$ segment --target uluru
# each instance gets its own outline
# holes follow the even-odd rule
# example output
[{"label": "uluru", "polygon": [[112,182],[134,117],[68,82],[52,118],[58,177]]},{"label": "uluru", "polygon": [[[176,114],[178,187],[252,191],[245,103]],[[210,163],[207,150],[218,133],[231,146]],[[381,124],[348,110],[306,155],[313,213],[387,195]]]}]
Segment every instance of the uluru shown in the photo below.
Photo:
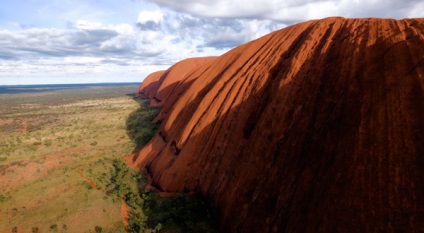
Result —
[{"label": "uluru", "polygon": [[[424,19],[406,19],[400,20],[372,18],[355,19],[327,18],[320,20],[313,20],[287,27],[235,48],[217,58],[210,58],[181,74],[162,73],[153,75],[158,82],[145,97],[161,99],[162,112],[158,118],[162,123],[157,133],[147,145],[129,159],[131,165],[147,172],[151,179],[151,185],[163,192],[190,192],[206,201],[211,207],[221,232],[424,232]],[[164,99],[158,98],[160,90],[164,91]]]}]

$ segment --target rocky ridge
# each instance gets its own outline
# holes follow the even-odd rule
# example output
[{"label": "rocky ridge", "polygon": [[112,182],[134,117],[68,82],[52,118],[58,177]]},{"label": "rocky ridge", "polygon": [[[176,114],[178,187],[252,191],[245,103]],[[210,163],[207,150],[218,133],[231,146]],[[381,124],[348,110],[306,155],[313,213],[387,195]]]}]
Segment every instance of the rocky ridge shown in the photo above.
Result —
[{"label": "rocky ridge", "polygon": [[[200,67],[205,64],[214,60],[217,57],[199,57],[195,58],[189,58],[181,61],[175,64],[168,69],[163,71],[158,71],[148,75],[139,88],[138,92],[138,96],[150,98],[150,106],[162,106],[166,102],[173,102],[174,96],[171,101],[167,101],[171,95],[177,95],[184,91],[184,87],[190,84],[192,80],[187,78],[191,76],[191,73],[195,71]],[[178,85],[179,89],[175,90]]]},{"label": "rocky ridge", "polygon": [[[158,133],[143,149],[129,159],[131,165],[145,170],[151,177],[152,185],[164,192],[182,191],[195,193],[209,202],[223,232],[424,232],[424,70],[424,19],[358,19],[329,18],[310,21],[285,28],[238,47],[186,73],[181,81],[171,88],[161,104],[163,108],[159,119],[163,121]],[[180,78],[168,74],[164,79],[170,84]],[[166,90],[165,85],[157,90]]]}]

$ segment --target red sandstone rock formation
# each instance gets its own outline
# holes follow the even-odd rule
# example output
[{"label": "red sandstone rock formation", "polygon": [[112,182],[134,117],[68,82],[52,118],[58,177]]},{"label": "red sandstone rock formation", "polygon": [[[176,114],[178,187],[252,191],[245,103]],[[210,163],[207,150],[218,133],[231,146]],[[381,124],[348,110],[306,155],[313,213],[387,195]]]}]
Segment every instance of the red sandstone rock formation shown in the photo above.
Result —
[{"label": "red sandstone rock formation", "polygon": [[138,90],[137,95],[138,97],[149,98],[153,98],[157,91],[160,85],[160,84],[159,80],[165,71],[166,70],[161,70],[163,71],[158,71],[150,74],[146,77],[140,86]]},{"label": "red sandstone rock formation", "polygon": [[[165,71],[160,71],[153,73],[146,77],[139,89],[139,96],[143,97],[147,97],[151,99],[150,105],[155,106],[163,106],[163,102],[167,102],[168,97],[174,92],[180,93],[183,89],[177,87],[183,83],[189,84],[186,80],[187,76],[198,69],[201,66],[213,60],[217,57],[199,57],[197,58],[192,58],[186,59],[175,64]],[[174,98],[171,102],[175,102]]]},{"label": "red sandstone rock formation", "polygon": [[146,170],[152,177],[152,184],[162,191],[194,191],[210,202],[223,232],[424,232],[424,19],[356,19],[328,18],[323,20],[311,21],[288,27],[236,48],[200,68],[192,74],[192,83],[170,107],[166,102],[163,111],[168,111],[156,136],[132,160],[133,165]]}]

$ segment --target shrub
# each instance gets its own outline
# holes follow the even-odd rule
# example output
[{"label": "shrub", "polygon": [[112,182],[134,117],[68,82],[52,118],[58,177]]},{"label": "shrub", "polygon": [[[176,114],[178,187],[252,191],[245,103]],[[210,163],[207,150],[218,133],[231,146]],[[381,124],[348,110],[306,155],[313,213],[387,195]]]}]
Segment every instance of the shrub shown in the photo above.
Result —
[{"label": "shrub", "polygon": [[165,230],[170,230],[182,232],[214,232],[209,221],[210,217],[205,205],[199,201],[194,197],[192,197],[185,193],[177,193],[174,197],[168,198],[160,198],[156,192],[152,191],[147,191],[142,196],[143,203],[142,208],[148,219],[147,224],[148,227],[159,227]]},{"label": "shrub", "polygon": [[52,145],[52,141],[48,141],[50,140],[46,141],[45,140],[44,145],[48,147]]},{"label": "shrub", "polygon": [[58,232],[58,228],[57,224],[54,224],[50,226],[50,230],[54,232]]},{"label": "shrub", "polygon": [[142,107],[131,113],[128,117],[126,121],[127,132],[130,138],[136,145],[135,151],[139,149],[147,143],[153,136],[159,128],[161,122],[154,123],[152,122],[157,115],[159,114],[160,110],[159,108],[149,107]]},{"label": "shrub", "polygon": [[97,233],[101,233],[102,231],[102,227],[98,226],[95,226],[95,232]]},{"label": "shrub", "polygon": [[0,203],[1,203],[6,200],[6,197],[2,195],[0,195]]},{"label": "shrub", "polygon": [[87,188],[89,190],[93,189],[92,188],[90,184],[88,182],[84,181],[83,181],[82,185],[83,183],[83,187],[84,185],[86,189]]},{"label": "shrub", "polygon": [[[141,199],[139,193],[139,189],[138,184],[144,182],[139,179],[142,179],[141,173],[142,172],[130,169],[123,160],[118,160],[116,159],[111,161],[112,165],[111,170],[107,173],[111,175],[108,177],[102,177],[107,180],[100,182],[105,184],[106,190],[107,195],[112,195],[114,200],[119,200],[119,198],[122,198],[130,208],[129,215],[130,219],[129,220],[129,232],[138,232],[142,229],[145,229],[145,225],[146,219],[144,215],[141,210]],[[142,186],[145,187],[145,181]]]}]

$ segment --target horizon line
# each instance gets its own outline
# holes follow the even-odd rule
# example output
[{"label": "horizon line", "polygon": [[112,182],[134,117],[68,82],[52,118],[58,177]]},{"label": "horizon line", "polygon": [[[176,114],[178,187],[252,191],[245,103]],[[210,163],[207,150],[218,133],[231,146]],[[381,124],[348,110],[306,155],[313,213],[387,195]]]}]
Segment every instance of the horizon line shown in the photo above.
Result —
[{"label": "horizon line", "polygon": [[0,84],[0,87],[13,86],[39,86],[58,85],[92,85],[111,84],[140,84],[143,82],[92,82],[88,83],[40,83],[16,84]]}]

